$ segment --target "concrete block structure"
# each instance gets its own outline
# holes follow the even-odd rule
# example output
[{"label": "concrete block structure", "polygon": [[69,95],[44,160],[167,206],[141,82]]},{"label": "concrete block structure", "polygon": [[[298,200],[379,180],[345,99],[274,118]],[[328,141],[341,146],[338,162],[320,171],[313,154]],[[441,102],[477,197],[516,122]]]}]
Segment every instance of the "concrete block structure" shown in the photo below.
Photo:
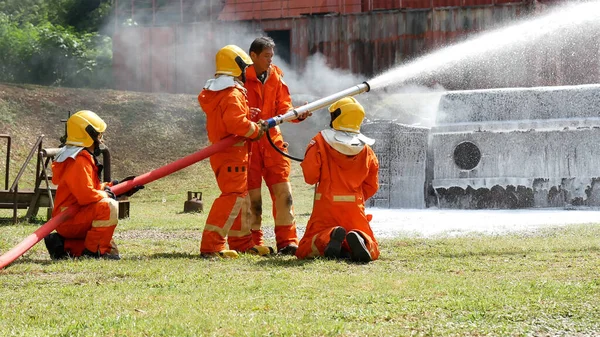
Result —
[{"label": "concrete block structure", "polygon": [[362,132],[376,139],[373,149],[377,156],[380,166],[379,177],[380,189],[368,202],[368,206],[384,208],[425,208],[425,202],[424,196],[426,185],[426,154],[429,129],[422,127],[412,127],[387,121],[376,121],[362,125]]},{"label": "concrete block structure", "polygon": [[[415,200],[420,199],[426,207],[457,208],[465,209],[593,206],[600,205],[600,107],[600,85],[594,85],[476,90],[449,92],[441,97],[435,126],[428,130],[386,122],[365,126],[365,134],[379,139],[380,144],[375,147],[382,161],[381,191],[372,202],[373,206],[386,207],[384,200],[389,191],[388,208],[419,207]],[[430,138],[427,143],[422,142],[424,136]],[[424,181],[426,188],[419,186]],[[417,175],[419,169],[425,170]]]}]

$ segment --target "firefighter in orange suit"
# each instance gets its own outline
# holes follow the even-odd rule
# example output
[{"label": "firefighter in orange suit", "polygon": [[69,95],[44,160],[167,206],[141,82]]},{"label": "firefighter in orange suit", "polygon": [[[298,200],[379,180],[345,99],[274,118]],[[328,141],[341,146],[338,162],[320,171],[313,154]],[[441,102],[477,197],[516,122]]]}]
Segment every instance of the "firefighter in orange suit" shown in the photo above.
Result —
[{"label": "firefighter in orange suit", "polygon": [[[82,110],[69,117],[67,121],[67,134],[65,144],[56,155],[52,164],[52,181],[57,187],[54,209],[52,213],[53,218],[70,207],[79,205],[79,211],[71,218],[58,225],[55,232],[45,237],[44,241],[52,259],[60,259],[72,257],[86,256],[116,260],[120,259],[117,247],[112,238],[118,221],[118,203],[110,188],[117,181],[109,183],[101,183],[100,177],[102,168],[96,157],[100,154],[100,146],[106,126],[105,122],[92,111]],[[144,186],[137,186],[126,195],[131,195]]]},{"label": "firefighter in orange suit", "polygon": [[348,258],[357,262],[367,262],[377,259],[379,255],[378,244],[369,225],[370,215],[365,214],[365,201],[378,191],[378,161],[371,147],[375,141],[359,133],[365,113],[363,107],[352,97],[346,97],[329,106],[331,117],[331,128],[322,131],[313,138],[307,148],[305,158],[301,164],[305,181],[309,184],[317,184],[314,200],[313,210],[304,235],[300,242],[296,255],[299,259],[323,256],[330,258]]},{"label": "firefighter in orange suit", "polygon": [[[251,226],[252,234],[255,244],[263,245],[263,233],[261,228],[262,214],[262,205],[261,186],[263,177],[269,190],[273,205],[273,214],[275,225],[275,235],[278,253],[286,255],[294,255],[298,245],[298,241],[292,203],[291,185],[289,180],[291,165],[290,160],[279,153],[271,146],[267,138],[263,137],[259,141],[252,143],[248,184],[251,207]],[[245,86],[248,91],[248,102],[254,121],[265,120],[285,113],[293,108],[289,91],[287,86],[283,80],[283,73],[280,68],[271,63],[274,52],[275,44],[270,37],[259,37],[253,41],[248,52],[254,64],[247,69],[247,81]],[[287,146],[278,127],[269,129],[269,133],[275,145],[282,151],[287,152]],[[297,122],[306,118],[307,114],[300,116]]]},{"label": "firefighter in orange suit", "polygon": [[[251,236],[249,217],[249,201],[247,185],[248,161],[248,145],[243,141],[210,157],[210,163],[215,175],[221,194],[213,203],[207,218],[200,246],[200,252],[203,257],[217,256],[231,258],[237,257],[239,252],[267,255],[273,253],[273,248],[254,244]],[[208,80],[198,97],[199,102],[207,117],[206,125],[209,141],[215,143],[231,134],[257,140],[262,136],[264,132],[259,123],[251,122],[247,103],[246,90],[244,86],[246,69],[253,61],[239,46],[229,45],[219,50],[216,55],[216,69],[215,78]],[[225,245],[227,239],[229,250]]]}]

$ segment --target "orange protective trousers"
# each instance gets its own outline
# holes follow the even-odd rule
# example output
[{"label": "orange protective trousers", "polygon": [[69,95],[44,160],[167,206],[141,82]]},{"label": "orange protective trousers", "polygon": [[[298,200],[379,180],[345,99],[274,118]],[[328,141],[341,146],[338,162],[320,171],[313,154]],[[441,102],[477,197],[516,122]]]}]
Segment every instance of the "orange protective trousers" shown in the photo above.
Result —
[{"label": "orange protective trousers", "polygon": [[[306,183],[311,184],[318,184],[316,189],[313,210],[304,235],[300,242],[296,255],[299,259],[323,256],[332,231],[337,226],[343,227],[347,232],[354,231],[359,233],[365,240],[365,244],[370,253],[373,260],[379,257],[378,245],[369,223],[371,216],[366,214],[364,203],[367,199],[374,195],[378,188],[378,161],[372,149],[366,144],[361,152],[354,156],[346,156],[332,148],[319,132],[313,139],[307,149],[304,160],[301,165]],[[348,244],[344,239],[342,246],[343,250],[350,251]]]},{"label": "orange protective trousers", "polygon": [[[272,211],[275,224],[275,236],[277,248],[280,249],[291,244],[298,244],[295,220],[293,210],[293,202],[289,178],[291,170],[291,161],[282,155],[273,148],[265,136],[258,141],[252,143],[251,149],[250,168],[248,176],[248,187],[250,192],[251,212],[251,226],[254,243],[258,245],[264,245],[262,226],[262,202],[261,187],[263,178],[269,191],[273,206]],[[288,88],[283,79],[283,73],[276,65],[271,65],[267,71],[268,75],[264,83],[258,80],[256,72],[253,66],[247,68],[247,80],[245,86],[248,91],[248,106],[260,109],[260,114],[255,118],[265,120],[284,113],[293,108]],[[282,151],[287,153],[287,147],[279,128],[271,128],[269,133],[275,145]]]},{"label": "orange protective trousers", "polygon": [[59,234],[64,237],[64,243],[65,251],[72,256],[80,256],[85,247],[92,252],[98,252],[102,255],[108,253],[114,254],[118,253],[115,243],[112,239],[118,220],[118,201],[110,198],[105,198],[97,202],[81,207],[74,217],[60,224],[56,229]]},{"label": "orange protective trousers", "polygon": [[[204,229],[200,246],[201,253],[215,253],[226,249],[225,245],[226,239],[229,244],[229,249],[240,251],[245,251],[254,246],[250,230],[249,215],[249,202],[247,186],[248,162],[248,145],[243,141],[210,157],[211,167],[215,175],[221,193],[211,207]],[[245,89],[236,84],[235,86],[216,91],[205,89],[198,95],[198,100],[207,117],[207,131],[210,142],[214,143],[232,134],[250,138],[256,138],[260,130],[256,124],[249,120],[249,112],[246,100]]]},{"label": "orange protective trousers", "polygon": [[249,200],[247,190],[247,148],[244,141],[231,148],[211,156],[210,161],[213,170],[221,193],[211,207],[202,236],[200,249],[201,253],[213,253],[225,250],[226,237],[230,249],[243,252],[254,246],[250,230],[249,219]]}]

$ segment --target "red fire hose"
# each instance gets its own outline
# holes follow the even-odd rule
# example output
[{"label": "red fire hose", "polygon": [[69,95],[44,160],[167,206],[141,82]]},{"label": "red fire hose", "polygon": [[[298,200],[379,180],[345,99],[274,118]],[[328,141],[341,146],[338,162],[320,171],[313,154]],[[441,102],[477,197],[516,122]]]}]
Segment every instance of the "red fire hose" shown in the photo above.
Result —
[{"label": "red fire hose", "polygon": [[[135,186],[141,186],[166,176],[209,157],[214,154],[234,144],[245,140],[245,138],[231,135],[216,143],[183,158],[161,167],[114,186],[111,189],[117,196],[123,194],[131,189]],[[47,222],[13,248],[0,257],[0,269],[5,267],[22,255],[49,234],[61,223],[77,213],[79,207],[69,207],[69,208]]]}]

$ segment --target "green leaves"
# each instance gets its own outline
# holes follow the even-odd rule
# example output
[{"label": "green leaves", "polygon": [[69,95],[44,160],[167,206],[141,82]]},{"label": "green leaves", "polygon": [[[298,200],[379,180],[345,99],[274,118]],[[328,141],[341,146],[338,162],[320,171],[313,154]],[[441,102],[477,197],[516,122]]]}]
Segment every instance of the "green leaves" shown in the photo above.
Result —
[{"label": "green leaves", "polygon": [[[98,88],[111,86],[112,40],[95,32],[109,13],[110,6],[108,1],[54,0],[45,1],[37,0],[10,0],[0,2],[0,81],[11,82]],[[73,13],[80,13],[82,22],[95,15],[94,25],[76,21]],[[80,31],[73,27],[78,26]]]}]

